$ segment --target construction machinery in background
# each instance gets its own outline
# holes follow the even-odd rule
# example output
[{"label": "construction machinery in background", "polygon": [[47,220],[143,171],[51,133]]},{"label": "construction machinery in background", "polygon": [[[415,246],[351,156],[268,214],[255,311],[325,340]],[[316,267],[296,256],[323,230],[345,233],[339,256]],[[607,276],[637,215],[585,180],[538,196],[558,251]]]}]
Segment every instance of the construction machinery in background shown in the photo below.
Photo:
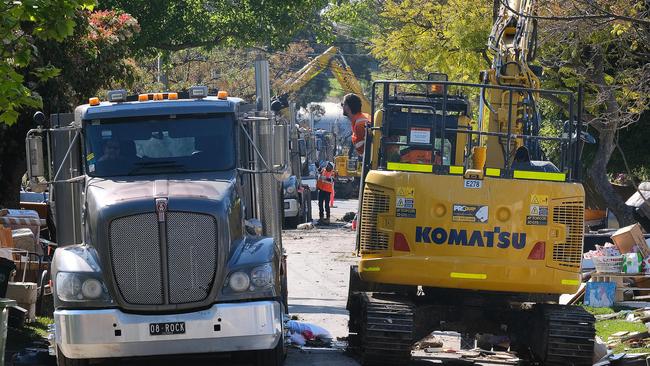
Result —
[{"label": "construction machinery in background", "polygon": [[294,103],[290,103],[289,107],[279,116],[289,128],[289,139],[288,141],[290,176],[282,182],[283,218],[283,227],[289,229],[294,229],[301,223],[312,221],[312,206],[311,208],[312,193],[316,191],[303,181],[303,160],[307,160],[308,148],[311,143],[310,139],[300,129],[296,121],[296,112]]},{"label": "construction machinery in background", "polygon": [[[435,329],[458,331],[479,347],[508,347],[522,358],[549,365],[591,365],[595,333],[593,316],[579,306],[558,305],[560,294],[575,293],[580,285],[584,227],[584,190],[579,181],[580,173],[582,92],[540,90],[540,69],[530,65],[536,51],[536,22],[526,15],[534,14],[532,0],[503,0],[488,43],[493,56],[492,67],[481,74],[481,83],[473,84],[435,80],[413,81],[378,81],[373,84],[372,99],[378,108],[368,129],[357,235],[358,264],[351,267],[348,303],[350,346],[360,353],[364,364],[403,364],[410,358],[412,344]],[[543,119],[557,134],[542,134],[539,101],[545,98],[564,101],[569,108],[559,121],[556,116]],[[476,96],[478,107],[473,109],[466,96]]]},{"label": "construction machinery in background", "polygon": [[[329,69],[345,92],[358,94],[362,101],[362,112],[370,113],[371,103],[365,96],[362,86],[343,56],[337,47],[332,46],[308,63],[283,84],[282,94],[274,98],[273,109],[290,118],[291,95],[297,92],[322,72]],[[330,150],[335,153],[331,158],[327,159],[335,164],[336,175],[335,182],[336,197],[356,197],[358,193],[361,168],[361,162],[356,155],[348,152],[352,152],[350,136],[334,136],[334,146],[323,147],[324,151]],[[333,131],[324,131],[320,133],[330,133]]]},{"label": "construction machinery in background", "polygon": [[27,136],[28,173],[32,183],[47,175],[59,246],[51,265],[54,296],[54,331],[50,339],[59,366],[84,365],[99,359],[241,351],[255,353],[257,365],[282,365],[285,355],[284,333],[287,310],[287,267],[281,239],[281,182],[288,174],[289,127],[272,117],[267,62],[262,60],[255,62],[258,108],[220,90],[216,96],[208,95],[207,87],[191,87],[187,93],[155,93],[129,97],[125,90],[109,91],[106,102],[95,98],[76,108],[74,114],[52,116],[52,125],[31,130]]}]

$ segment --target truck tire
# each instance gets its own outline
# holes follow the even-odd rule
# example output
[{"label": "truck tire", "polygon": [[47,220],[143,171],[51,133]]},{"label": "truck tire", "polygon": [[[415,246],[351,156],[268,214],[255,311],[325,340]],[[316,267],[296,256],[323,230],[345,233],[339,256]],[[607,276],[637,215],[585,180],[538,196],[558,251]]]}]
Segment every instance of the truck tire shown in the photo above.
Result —
[{"label": "truck tire", "polygon": [[302,216],[303,215],[298,215],[300,216],[290,217],[285,217],[284,220],[284,228],[287,229],[296,229],[298,224],[301,222]]},{"label": "truck tire", "polygon": [[283,366],[286,356],[286,350],[284,346],[284,342],[282,338],[278,342],[277,346],[269,350],[265,350],[257,351],[256,360],[256,366]]},{"label": "truck tire", "polygon": [[57,366],[87,366],[90,364],[88,359],[70,359],[66,357],[65,356],[58,346],[57,347],[57,354],[56,356]]}]

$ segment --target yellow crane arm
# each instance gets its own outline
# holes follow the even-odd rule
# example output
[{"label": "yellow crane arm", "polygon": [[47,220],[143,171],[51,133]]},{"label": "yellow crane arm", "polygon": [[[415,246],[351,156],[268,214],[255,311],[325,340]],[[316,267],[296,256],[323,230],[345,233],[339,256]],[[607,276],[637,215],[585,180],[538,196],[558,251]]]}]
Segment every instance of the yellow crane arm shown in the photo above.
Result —
[{"label": "yellow crane arm", "polygon": [[329,68],[345,92],[358,94],[362,101],[362,111],[366,113],[370,113],[371,107],[371,103],[364,94],[362,86],[350,67],[346,64],[344,58],[340,61],[335,58],[339,53],[337,47],[332,46],[304,66],[291,78],[284,83],[282,89],[283,93],[291,94],[296,92],[302,88],[318,75],[326,69]]},{"label": "yellow crane arm", "polygon": [[357,94],[361,98],[362,104],[362,112],[370,114],[371,112],[371,103],[364,94],[360,83],[349,66],[344,64],[344,65],[335,60],[329,64],[332,72],[344,91]]},{"label": "yellow crane arm", "polygon": [[[485,83],[491,85],[504,85],[534,89],[540,89],[540,79],[531,69],[530,63],[534,57],[536,44],[536,23],[529,15],[534,14],[534,0],[494,0],[500,3],[499,12],[488,40],[488,47],[493,56],[492,67],[484,72]],[[485,114],[486,124],[479,123],[481,129],[499,133],[523,134],[525,130],[534,131],[540,129],[536,103],[537,93],[526,93],[495,89],[488,89],[481,98],[487,108],[481,115]],[[490,135],[486,139],[488,167],[502,167],[506,161],[512,161],[516,149],[525,144],[522,138],[510,139],[510,146],[506,146],[508,139]],[[532,156],[538,155],[539,147],[533,146]]]},{"label": "yellow crane arm", "polygon": [[338,49],[336,47],[332,46],[301,68],[293,77],[289,79],[283,84],[282,91],[284,93],[294,93],[299,90],[311,81],[315,77],[328,67],[332,58],[338,53]]}]

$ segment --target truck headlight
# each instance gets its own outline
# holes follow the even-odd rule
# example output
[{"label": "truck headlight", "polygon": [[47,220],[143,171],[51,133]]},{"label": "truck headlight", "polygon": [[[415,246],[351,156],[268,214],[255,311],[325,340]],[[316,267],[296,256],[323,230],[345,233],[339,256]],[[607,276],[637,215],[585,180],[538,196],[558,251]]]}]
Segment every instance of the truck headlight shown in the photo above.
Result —
[{"label": "truck headlight", "polygon": [[103,290],[103,286],[99,280],[91,278],[85,280],[82,284],[81,288],[81,292],[84,297],[88,299],[97,299],[101,297]]},{"label": "truck headlight", "polygon": [[273,278],[273,272],[270,264],[266,264],[255,268],[251,271],[251,280],[252,284],[256,287],[263,288],[268,286],[272,284]]},{"label": "truck headlight", "polygon": [[242,292],[248,290],[250,286],[250,277],[245,273],[240,271],[232,274],[229,279],[229,285],[232,290],[236,292]]},{"label": "truck headlight", "polygon": [[67,302],[96,301],[96,300],[111,301],[106,288],[104,284],[97,278],[97,274],[93,273],[58,272],[55,280],[56,292],[57,297],[62,301]]},{"label": "truck headlight", "polygon": [[263,294],[273,293],[274,278],[275,274],[273,265],[270,263],[264,263],[264,264],[252,267],[238,269],[229,274],[224,284],[223,295],[231,295],[244,296],[248,297]]}]

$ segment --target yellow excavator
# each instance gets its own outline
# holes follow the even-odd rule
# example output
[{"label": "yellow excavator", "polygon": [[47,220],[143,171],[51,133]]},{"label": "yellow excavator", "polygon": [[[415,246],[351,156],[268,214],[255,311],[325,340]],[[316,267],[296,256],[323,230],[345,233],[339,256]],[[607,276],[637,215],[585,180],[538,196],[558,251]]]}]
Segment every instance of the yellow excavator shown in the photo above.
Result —
[{"label": "yellow excavator", "polygon": [[[329,69],[345,92],[358,94],[362,101],[362,112],[371,113],[371,103],[364,94],[362,86],[342,54],[337,47],[332,46],[304,66],[285,82],[281,88],[282,94],[275,98],[274,109],[279,112],[286,115],[291,97],[322,72]],[[335,182],[335,189],[338,197],[356,196],[361,170],[361,163],[355,154],[348,154],[349,146],[343,146],[342,153],[333,157],[337,175]]]},{"label": "yellow excavator", "polygon": [[[364,364],[402,364],[409,361],[413,344],[436,329],[460,332],[469,346],[493,349],[506,347],[523,359],[548,365],[591,365],[595,333],[593,316],[579,306],[559,305],[559,295],[576,293],[581,282],[584,214],[584,190],[579,181],[582,92],[540,90],[541,69],[530,64],[535,55],[537,24],[528,16],[534,13],[533,0],[503,0],[488,41],[493,65],[481,74],[480,84],[450,82],[443,79],[374,81],[372,93],[373,118],[367,134],[357,237],[358,264],[351,267],[348,299],[350,347],[358,352]],[[543,116],[538,105],[543,98],[566,101],[569,111],[563,115]],[[541,122],[553,127],[557,134],[542,134]],[[478,100],[477,106],[471,106],[470,100]]]}]

